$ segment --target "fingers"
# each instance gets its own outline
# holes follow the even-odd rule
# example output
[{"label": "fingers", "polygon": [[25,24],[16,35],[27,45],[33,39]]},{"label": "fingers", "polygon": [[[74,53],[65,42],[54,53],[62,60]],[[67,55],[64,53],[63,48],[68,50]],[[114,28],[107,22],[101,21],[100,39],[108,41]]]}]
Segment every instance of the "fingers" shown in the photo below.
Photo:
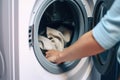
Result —
[{"label": "fingers", "polygon": [[55,50],[50,50],[46,52],[46,58],[53,56],[55,54]]},{"label": "fingers", "polygon": [[50,61],[54,63],[60,64],[61,63],[60,60],[60,52],[56,50],[50,50],[46,52],[46,58]]},{"label": "fingers", "polygon": [[56,63],[56,57],[48,57],[47,59],[51,62]]},{"label": "fingers", "polygon": [[56,62],[56,58],[57,56],[55,52],[55,50],[50,50],[46,52],[46,57],[49,61],[54,62]]}]

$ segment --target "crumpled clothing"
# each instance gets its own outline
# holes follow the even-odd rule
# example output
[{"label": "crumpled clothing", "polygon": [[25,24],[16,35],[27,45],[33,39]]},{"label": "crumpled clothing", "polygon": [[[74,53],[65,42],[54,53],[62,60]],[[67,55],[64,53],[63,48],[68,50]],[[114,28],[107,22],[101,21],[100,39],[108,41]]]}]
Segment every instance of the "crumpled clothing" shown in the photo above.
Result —
[{"label": "crumpled clothing", "polygon": [[66,28],[61,26],[61,27],[57,29],[58,30],[48,27],[47,28],[46,32],[47,30],[47,37],[41,36],[39,34],[38,39],[40,48],[44,50],[51,50],[52,49],[62,51],[64,48],[65,44],[69,42],[71,37],[71,31]]},{"label": "crumpled clothing", "polygon": [[38,36],[39,46],[41,49],[46,50],[56,49],[54,45],[51,41],[52,40],[50,40],[47,38],[43,36]]}]

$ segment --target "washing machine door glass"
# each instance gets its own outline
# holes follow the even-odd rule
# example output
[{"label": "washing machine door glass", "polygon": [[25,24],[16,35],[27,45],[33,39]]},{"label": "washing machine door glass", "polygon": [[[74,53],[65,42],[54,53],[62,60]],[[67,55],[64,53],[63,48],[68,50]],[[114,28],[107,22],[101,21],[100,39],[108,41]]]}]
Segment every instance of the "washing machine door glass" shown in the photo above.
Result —
[{"label": "washing machine door glass", "polygon": [[[105,74],[105,73],[109,72],[115,60],[116,54],[117,46],[114,46],[114,47],[100,54],[93,57],[94,62],[95,66],[97,69],[101,74]],[[106,13],[108,9],[109,9],[112,4],[114,0],[110,0],[110,2],[107,2],[103,0],[98,0],[96,3],[93,14],[94,19],[93,20],[93,27],[97,24]]]},{"label": "washing machine door glass", "polygon": [[34,7],[30,23],[29,32],[29,40],[30,46],[32,45],[37,59],[42,66],[49,72],[56,74],[61,73],[68,71],[72,69],[77,65],[80,60],[70,61],[72,62],[66,62],[59,65],[52,63],[47,60],[45,56],[45,52],[50,49],[53,49],[62,50],[66,47],[70,46],[72,44],[83,34],[88,30],[87,25],[88,24],[87,19],[87,15],[83,6],[81,2],[82,1],[70,0],[43,0],[43,2],[41,2],[38,0],[38,1],[35,7]]}]

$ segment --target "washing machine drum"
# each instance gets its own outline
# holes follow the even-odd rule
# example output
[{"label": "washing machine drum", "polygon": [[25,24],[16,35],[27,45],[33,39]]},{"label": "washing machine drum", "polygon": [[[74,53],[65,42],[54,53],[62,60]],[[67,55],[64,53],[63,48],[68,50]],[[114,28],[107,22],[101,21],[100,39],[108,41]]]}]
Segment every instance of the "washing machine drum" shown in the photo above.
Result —
[{"label": "washing machine drum", "polygon": [[[110,71],[112,67],[114,62],[115,62],[117,47],[118,46],[114,46],[114,47],[104,52],[99,55],[97,55],[93,57],[94,63],[94,64],[97,69],[101,74],[105,74],[109,72]],[[93,24],[93,28],[95,26],[106,13],[107,11],[111,6],[114,0],[108,0],[110,1],[104,0],[98,0],[96,3],[94,10],[93,17],[94,15]]]},{"label": "washing machine drum", "polygon": [[[38,1],[35,6],[33,10],[30,23],[29,36],[29,40],[30,46],[32,45],[37,59],[42,66],[49,72],[56,74],[61,73],[63,73],[72,69],[77,65],[80,60],[70,61],[72,62],[66,62],[60,65],[58,65],[54,63],[49,62],[45,57],[45,51],[47,50],[41,49],[39,39],[40,39],[39,36],[45,37],[49,36],[47,34],[47,29],[51,29],[57,31],[62,28],[64,30],[60,30],[66,32],[65,29],[69,30],[71,34],[70,36],[70,40],[65,44],[64,43],[64,48],[69,46],[75,42],[78,38],[88,30],[87,25],[88,24],[87,19],[87,15],[83,6],[80,0],[38,0]],[[57,35],[54,33],[52,33],[52,35]],[[62,33],[64,32],[60,32],[60,34]],[[45,43],[46,45],[49,43]],[[43,4],[38,4],[41,3]],[[48,47],[47,45],[46,47]]]}]

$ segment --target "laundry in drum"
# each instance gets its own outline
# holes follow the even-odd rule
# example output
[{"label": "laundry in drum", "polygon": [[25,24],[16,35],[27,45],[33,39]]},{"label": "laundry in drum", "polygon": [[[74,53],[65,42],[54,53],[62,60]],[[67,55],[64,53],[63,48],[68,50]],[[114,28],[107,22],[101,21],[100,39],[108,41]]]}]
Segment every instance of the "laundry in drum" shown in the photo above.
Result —
[{"label": "laundry in drum", "polygon": [[50,27],[46,27],[46,36],[47,34],[46,38],[45,36],[38,35],[40,36],[38,36],[39,46],[43,53],[44,53],[48,50],[52,50],[51,49],[62,51],[67,43],[70,41],[71,37],[71,31],[68,29],[64,27],[60,26],[59,28],[55,29]]}]

